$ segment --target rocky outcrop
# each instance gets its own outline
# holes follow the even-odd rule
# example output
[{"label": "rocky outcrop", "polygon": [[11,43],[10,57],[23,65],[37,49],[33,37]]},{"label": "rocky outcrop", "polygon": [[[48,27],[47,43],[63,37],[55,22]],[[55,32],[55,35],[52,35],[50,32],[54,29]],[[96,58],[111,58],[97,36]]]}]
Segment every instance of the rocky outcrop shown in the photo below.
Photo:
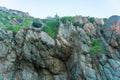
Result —
[{"label": "rocky outcrop", "polygon": [[2,27],[6,28],[10,30],[18,31],[20,27],[26,26],[30,26],[32,23],[34,19],[33,17],[32,17],[27,13],[20,11],[16,10],[8,9],[4,7],[0,7],[0,29]]},{"label": "rocky outcrop", "polygon": [[[74,27],[72,22],[67,21],[64,23],[60,22],[57,36],[55,39],[51,38],[48,34],[42,31],[41,29],[32,27],[26,27],[21,29],[16,33],[14,33],[5,29],[4,28],[0,30],[0,79],[3,80],[120,80],[120,54],[119,50],[120,50],[119,44],[120,46],[120,41],[119,37],[120,35],[116,34],[116,35],[112,33],[112,28],[106,27],[105,28],[103,19],[95,19],[95,23],[90,23],[88,19],[90,18],[83,18],[79,17],[75,20],[78,22],[83,21],[84,23],[83,27],[75,26]],[[100,44],[103,49],[102,51],[91,52],[92,42],[97,39],[98,40]]]}]

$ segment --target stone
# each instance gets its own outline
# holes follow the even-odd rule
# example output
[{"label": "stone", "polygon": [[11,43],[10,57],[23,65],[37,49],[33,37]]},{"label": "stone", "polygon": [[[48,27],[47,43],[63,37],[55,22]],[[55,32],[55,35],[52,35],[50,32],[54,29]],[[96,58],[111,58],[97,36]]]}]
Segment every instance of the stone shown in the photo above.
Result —
[{"label": "stone", "polygon": [[67,79],[68,77],[67,73],[62,73],[59,75],[55,75],[54,78],[56,80],[69,80]]},{"label": "stone", "polygon": [[5,28],[0,28],[0,41],[2,41],[6,39],[12,39],[13,37],[13,32],[11,31],[9,31]]},{"label": "stone", "polygon": [[39,40],[40,38],[40,33],[38,31],[38,33],[32,30],[28,30],[26,33],[26,41],[30,41]]},{"label": "stone", "polygon": [[107,79],[112,80],[113,78],[114,72],[110,65],[107,63],[104,65],[104,71]]},{"label": "stone", "polygon": [[103,54],[101,54],[100,62],[102,65],[106,64],[107,60],[107,57]]},{"label": "stone", "polygon": [[94,27],[92,23],[86,23],[83,28],[88,34],[89,34],[95,35],[96,34],[96,30],[95,25]]},{"label": "stone", "polygon": [[[42,29],[33,27],[25,27],[16,32],[13,32],[9,30],[0,28],[0,79],[3,80],[119,80],[120,78],[120,52],[119,54],[120,46],[119,48],[120,43],[119,34],[113,34],[111,29],[110,27],[106,27],[103,25],[104,23],[102,19],[98,19],[94,18],[96,20],[92,22],[94,23],[89,23],[89,17],[84,17],[80,16],[82,17],[76,17],[76,19],[75,20],[79,22],[83,22],[84,26],[83,27],[75,26],[74,27],[73,22],[67,21],[63,23],[61,21],[60,23],[58,28],[59,28],[56,39],[51,38],[47,33],[42,31]],[[90,51],[92,40],[96,40],[94,39],[98,39],[103,50],[100,52],[96,52],[94,55],[90,54]],[[18,11],[13,11],[14,14],[22,14]],[[110,38],[111,34],[112,34],[112,38]],[[102,27],[99,26],[102,25]]]},{"label": "stone", "polygon": [[104,19],[100,19],[96,18],[95,21],[96,24],[99,25],[104,25],[105,24],[103,20]]},{"label": "stone", "polygon": [[44,32],[41,32],[40,35],[41,41],[45,43],[49,46],[54,46],[55,44],[54,40]]},{"label": "stone", "polygon": [[61,61],[55,58],[50,57],[50,59],[49,57],[46,61],[46,65],[49,67],[47,67],[50,71],[51,72],[54,74],[58,74],[65,71],[66,70],[65,67],[64,63]]},{"label": "stone", "polygon": [[[88,78],[90,78],[92,80],[96,80],[96,78],[95,71],[93,69],[86,67],[85,72],[85,77]],[[90,79],[88,79],[88,80],[89,80]]]},{"label": "stone", "polygon": [[20,30],[20,32],[19,30],[15,36],[15,39],[17,44],[21,44],[25,41],[24,40],[25,35],[24,30]]},{"label": "stone", "polygon": [[111,80],[120,80],[120,78],[116,77],[115,77]]},{"label": "stone", "polygon": [[33,27],[38,28],[42,28],[43,23],[42,20],[38,19],[35,19],[32,24]]},{"label": "stone", "polygon": [[7,45],[9,44],[0,43],[0,57],[4,57],[7,56],[9,49]]},{"label": "stone", "polygon": [[82,46],[83,53],[87,53],[91,51],[90,50],[89,47],[85,44],[81,43],[81,48]]}]

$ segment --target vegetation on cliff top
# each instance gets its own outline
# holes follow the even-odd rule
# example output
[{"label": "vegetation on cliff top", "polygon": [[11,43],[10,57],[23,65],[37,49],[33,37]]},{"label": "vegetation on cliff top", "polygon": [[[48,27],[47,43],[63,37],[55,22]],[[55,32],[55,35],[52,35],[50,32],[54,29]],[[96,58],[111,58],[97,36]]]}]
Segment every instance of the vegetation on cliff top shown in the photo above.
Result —
[{"label": "vegetation on cliff top", "polygon": [[21,13],[16,11],[16,13],[14,10],[14,12],[7,10],[9,11],[4,11],[0,10],[0,27],[5,27],[10,30],[14,31],[18,31],[22,26],[28,26],[32,23],[33,19],[34,18],[25,13]]},{"label": "vegetation on cliff top", "polygon": [[57,34],[58,31],[59,21],[62,21],[64,24],[66,21],[70,21],[73,22],[74,21],[74,17],[67,16],[65,17],[58,18],[50,19],[46,19],[44,20],[45,24],[43,28],[44,31],[53,38],[55,38]]},{"label": "vegetation on cliff top", "polygon": [[57,34],[58,30],[58,26],[59,22],[58,19],[55,19],[51,20],[46,20],[46,23],[43,28],[44,31],[53,38],[55,38]]},{"label": "vegetation on cliff top", "polygon": [[[36,20],[39,21],[36,19],[30,16],[26,13],[20,11],[14,10],[8,10],[10,9],[4,10],[5,9],[1,10],[0,11],[0,27],[6,27],[6,28],[15,32],[17,32],[21,27],[26,26],[24,27],[29,26],[31,26],[31,24],[35,26],[36,28],[40,28],[38,27],[43,25],[42,24],[38,25],[39,22],[37,22],[37,24],[35,24],[36,22]],[[58,17],[48,19],[44,19],[42,20],[44,24],[43,29],[45,32],[53,38],[55,38],[57,34],[59,21],[62,21],[64,23],[67,21],[74,21],[74,17],[68,16],[59,18],[59,16],[56,16]],[[33,22],[35,21],[35,23]]]}]

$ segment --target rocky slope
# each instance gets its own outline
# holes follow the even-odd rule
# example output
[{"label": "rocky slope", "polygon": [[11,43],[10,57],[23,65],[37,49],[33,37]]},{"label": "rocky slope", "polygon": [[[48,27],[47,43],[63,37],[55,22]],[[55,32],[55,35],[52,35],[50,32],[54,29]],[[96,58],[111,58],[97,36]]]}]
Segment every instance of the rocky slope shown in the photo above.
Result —
[{"label": "rocky slope", "polygon": [[[84,24],[83,26],[75,26],[71,21],[61,22],[60,20],[59,24],[58,31],[57,35],[55,39],[52,38],[40,28],[28,27],[21,28],[18,32],[15,33],[9,30],[2,28],[0,28],[0,80],[120,80],[120,36],[118,32],[115,30],[119,29],[118,21],[117,24],[110,25],[109,27],[105,26],[106,22],[105,22],[101,19],[96,18],[93,20],[89,21],[90,17],[84,17],[78,16],[76,17],[75,18],[75,22],[85,23]],[[93,42],[97,39],[97,43],[102,47],[102,50],[99,50],[99,47],[95,48],[95,51],[91,51],[91,50],[94,46]],[[114,24],[117,21],[113,21]],[[110,19],[106,20],[109,21]]]},{"label": "rocky slope", "polygon": [[17,31],[21,28],[19,27],[25,26],[29,26],[32,22],[34,18],[32,17],[27,13],[21,11],[10,9],[8,9],[4,7],[0,7],[0,27],[4,27],[10,30]]}]

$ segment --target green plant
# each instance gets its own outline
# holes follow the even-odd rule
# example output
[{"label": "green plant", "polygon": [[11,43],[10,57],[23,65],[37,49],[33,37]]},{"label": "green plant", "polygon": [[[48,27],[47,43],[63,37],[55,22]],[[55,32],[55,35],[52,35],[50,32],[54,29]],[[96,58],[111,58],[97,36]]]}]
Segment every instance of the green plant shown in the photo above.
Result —
[{"label": "green plant", "polygon": [[58,23],[59,23],[57,19],[52,19],[54,20],[46,20],[46,24],[43,28],[43,32],[44,31],[53,38],[55,38],[57,34],[58,28]]},{"label": "green plant", "polygon": [[71,21],[73,22],[74,21],[74,17],[68,16],[64,17],[60,18],[60,19],[62,22]]},{"label": "green plant", "polygon": [[90,23],[93,23],[95,21],[94,17],[91,17],[88,19]]},{"label": "green plant", "polygon": [[92,47],[90,48],[90,52],[93,54],[97,52],[98,50],[99,52],[103,50],[100,44],[99,45],[99,41],[96,39],[92,41]]},{"label": "green plant", "polygon": [[96,68],[97,65],[98,67],[98,62],[97,58],[101,56],[100,55],[101,53],[99,52],[103,51],[103,50],[98,40],[99,39],[96,39],[92,41],[92,47],[90,48],[91,58],[91,62],[94,69]]},{"label": "green plant", "polygon": [[10,30],[17,32],[21,27],[25,26],[29,26],[30,25],[32,21],[30,20],[24,20],[24,22],[13,25],[14,24],[6,24],[7,29]]},{"label": "green plant", "polygon": [[17,32],[22,26],[29,26],[32,22],[34,18],[30,16],[26,16],[23,14],[20,15],[6,12],[4,11],[0,11],[0,19],[1,25],[2,23],[4,27],[7,27],[7,29]]},{"label": "green plant", "polygon": [[73,22],[73,25],[76,26],[83,27],[84,25],[84,23],[80,22]]},{"label": "green plant", "polygon": [[12,31],[16,32],[22,27],[20,26],[13,26],[9,25],[7,28],[8,30],[12,30]]}]

